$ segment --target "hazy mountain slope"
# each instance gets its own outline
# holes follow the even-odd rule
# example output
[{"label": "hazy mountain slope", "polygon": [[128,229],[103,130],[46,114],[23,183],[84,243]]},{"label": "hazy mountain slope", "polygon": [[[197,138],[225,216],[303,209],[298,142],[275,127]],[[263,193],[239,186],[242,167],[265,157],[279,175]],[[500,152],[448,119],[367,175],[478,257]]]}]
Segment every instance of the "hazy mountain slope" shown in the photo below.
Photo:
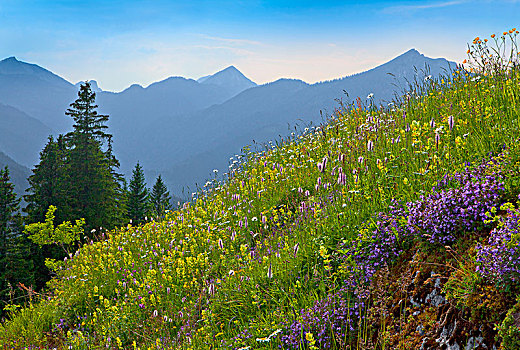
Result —
[{"label": "hazy mountain slope", "polygon": [[[177,124],[175,116],[183,113],[187,114],[226,101],[237,93],[237,84],[247,82],[254,84],[239,72],[228,69],[221,74],[217,72],[209,82],[202,84],[190,79],[172,77],[156,83],[144,88],[136,84],[119,93],[106,92],[99,89],[97,82],[93,81],[100,112],[110,114],[109,130],[114,136],[120,156],[125,160],[129,170],[139,158],[135,156],[134,147],[141,148],[143,144],[153,146],[154,136],[162,120],[167,119],[170,132],[172,124]],[[13,107],[10,111],[4,107],[0,111],[0,137],[0,148],[24,165],[31,166],[36,161],[48,135],[62,133],[71,130],[72,120],[64,114],[66,110],[77,97],[78,84],[74,85],[47,70],[36,65],[19,61],[13,57],[0,61],[0,103],[16,107],[20,112],[15,116]],[[37,120],[50,127],[37,127]],[[231,83],[227,87],[225,77]],[[20,117],[21,110],[27,114]],[[36,119],[27,118],[29,114]]]},{"label": "hazy mountain slope", "polygon": [[367,97],[370,93],[374,93],[373,98],[376,104],[391,101],[395,93],[402,94],[408,89],[410,83],[418,82],[422,84],[427,76],[432,75],[433,77],[438,76],[456,68],[456,64],[447,60],[442,58],[434,59],[426,57],[414,49],[412,49],[386,63],[365,72],[342,78],[337,80],[315,84],[311,94],[314,96],[325,96],[329,94],[336,94],[341,91],[346,90],[350,98],[347,98],[343,93],[343,100],[349,102],[359,97],[365,102]]},{"label": "hazy mountain slope", "polygon": [[32,174],[30,169],[19,164],[10,157],[4,153],[0,151],[0,169],[4,169],[7,165],[9,169],[10,180],[15,186],[15,192],[20,196],[24,195],[25,191],[28,187],[28,183],[27,178]]},{"label": "hazy mountain slope", "polygon": [[12,57],[7,59],[0,61],[0,102],[14,107],[34,117],[58,132],[63,132],[69,129],[72,124],[68,117],[64,116],[64,112],[70,103],[76,97],[76,89],[74,85],[45,69],[33,64],[21,62]]},{"label": "hazy mountain slope", "polygon": [[[368,71],[339,79],[310,85],[302,81],[283,79],[261,86],[257,86],[232,66],[197,81],[178,77],[172,77],[145,87],[134,85],[119,93],[101,91],[96,94],[99,111],[110,115],[109,130],[114,136],[114,150],[122,165],[121,171],[129,175],[138,160],[150,175],[160,173],[169,187],[177,194],[183,187],[204,182],[214,168],[224,171],[227,167],[230,156],[241,151],[242,147],[255,141],[261,143],[289,134],[296,124],[303,128],[310,123],[319,124],[339,106],[337,100],[341,99],[347,104],[359,97],[366,103],[367,94],[374,93],[373,102],[377,104],[389,102],[395,94],[401,94],[414,79],[422,83],[428,74],[435,76],[456,65],[443,59],[430,59],[413,49],[388,62]],[[63,113],[76,96],[76,87],[42,68],[20,62],[10,58],[0,62],[0,85],[0,103],[5,99],[24,107],[26,112],[45,122],[45,115],[53,114],[51,127],[58,125],[57,131],[70,130],[70,120]],[[430,73],[421,72],[425,66],[429,67]]]},{"label": "hazy mountain slope", "polygon": [[48,136],[55,132],[38,120],[11,106],[0,104],[0,151],[4,152],[24,166],[31,167],[39,162],[39,153],[43,148],[47,140]]},{"label": "hazy mountain slope", "polygon": [[[233,92],[222,87],[212,84],[201,84],[193,80],[179,77],[172,77],[144,88],[138,85],[134,85],[120,93],[112,93],[104,92],[97,94],[97,102],[100,112],[110,115],[109,125],[110,131],[114,134],[115,150],[128,171],[139,160],[145,160],[151,157],[148,153],[162,153],[166,150],[159,148],[163,146],[173,146],[167,141],[161,144],[156,143],[156,133],[160,132],[163,127],[167,127],[169,132],[168,139],[174,138],[176,133],[183,133],[188,134],[193,131],[180,126],[179,115],[201,110],[215,104],[223,102],[233,96]],[[146,162],[145,168],[149,167],[150,162]],[[143,148],[147,149],[145,153],[140,152]],[[156,157],[161,158],[160,154]]]},{"label": "hazy mountain slope", "polygon": [[[202,183],[211,175],[212,169],[217,168],[225,172],[231,155],[239,152],[243,146],[256,142],[261,143],[289,134],[297,124],[302,128],[310,123],[319,124],[339,106],[336,100],[341,98],[345,103],[349,103],[359,96],[366,103],[367,94],[374,93],[374,102],[378,104],[391,100],[396,93],[401,94],[411,81],[417,80],[422,83],[427,75],[437,76],[456,64],[442,59],[430,59],[412,49],[390,61],[369,71],[336,80],[309,85],[301,81],[293,80],[282,80],[249,89],[222,104],[213,106],[199,112],[186,115],[173,125],[166,119],[161,121],[162,127],[155,133],[154,144],[160,147],[134,146],[135,151],[139,156],[140,161],[152,168],[156,165],[163,167],[155,168],[163,174],[170,187],[180,191],[183,185]],[[420,70],[426,66],[430,68],[429,74]],[[189,130],[189,133],[178,133],[178,130]],[[348,97],[344,94],[343,90],[348,91]]]}]

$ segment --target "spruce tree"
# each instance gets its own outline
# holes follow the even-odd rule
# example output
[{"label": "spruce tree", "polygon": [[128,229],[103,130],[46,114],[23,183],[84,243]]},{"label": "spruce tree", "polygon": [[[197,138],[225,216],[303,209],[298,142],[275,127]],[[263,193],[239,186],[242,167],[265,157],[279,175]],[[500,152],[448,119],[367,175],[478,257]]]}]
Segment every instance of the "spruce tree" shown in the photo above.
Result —
[{"label": "spruce tree", "polygon": [[[17,197],[14,191],[14,185],[10,182],[9,171],[6,166],[0,173],[0,300],[1,304],[7,303],[18,296],[19,292],[16,287],[19,282],[29,287],[34,283],[32,261],[30,255],[30,245],[23,233],[23,227],[21,217],[19,210],[20,198]],[[4,308],[0,307],[0,314]]]},{"label": "spruce tree", "polygon": [[[44,148],[40,153],[40,163],[33,168],[33,173],[28,179],[30,187],[27,190],[28,195],[23,196],[28,205],[22,210],[27,213],[24,219],[25,223],[28,224],[44,221],[47,210],[52,205],[60,208],[56,218],[59,222],[70,220],[72,215],[67,186],[69,174],[66,168],[68,152],[64,136],[60,134],[56,140],[51,136],[49,136],[48,142]],[[51,277],[52,273],[45,265],[45,258],[60,260],[66,256],[61,250],[54,246],[45,246],[41,247],[33,243],[30,243],[30,255],[32,258],[34,266],[34,281],[36,290],[42,288]]]},{"label": "spruce tree", "polygon": [[137,225],[143,223],[147,212],[148,206],[148,190],[146,187],[144,172],[138,161],[133,171],[132,177],[129,185],[128,198],[127,207],[128,205],[128,212],[127,217],[131,220],[133,224]]},{"label": "spruce tree", "polygon": [[166,210],[171,210],[171,197],[160,175],[157,178],[150,195],[150,201],[152,213],[156,218],[163,216]]},{"label": "spruce tree", "polygon": [[[69,176],[66,183],[67,191],[67,198],[71,207],[71,216],[64,219],[69,220],[81,217],[86,220],[88,231],[92,228],[107,227],[111,228],[121,223],[122,209],[118,202],[122,192],[120,178],[115,171],[120,164],[112,153],[111,135],[105,132],[107,128],[108,115],[97,114],[95,102],[95,95],[88,82],[81,85],[77,100],[72,103],[65,114],[73,118],[74,122],[74,130],[65,135],[68,147],[67,158],[67,172]],[[106,152],[102,150],[103,146],[107,147]]]},{"label": "spruce tree", "polygon": [[54,140],[52,136],[49,136],[48,142],[44,148],[40,153],[40,162],[33,170],[33,174],[28,178],[29,186],[27,190],[28,194],[23,197],[28,204],[23,210],[27,215],[24,220],[28,223],[33,223],[45,220],[45,214],[50,205],[58,206],[61,212],[58,220],[62,221],[69,216],[70,210],[68,203],[64,186],[67,174],[64,170],[66,159],[66,147],[63,135],[59,135],[58,139]]}]

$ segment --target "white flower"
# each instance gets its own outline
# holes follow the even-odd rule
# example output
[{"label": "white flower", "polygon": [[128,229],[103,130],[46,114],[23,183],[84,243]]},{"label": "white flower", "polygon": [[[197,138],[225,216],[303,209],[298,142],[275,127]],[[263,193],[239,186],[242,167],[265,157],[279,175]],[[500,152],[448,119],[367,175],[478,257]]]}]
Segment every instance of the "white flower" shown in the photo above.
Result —
[{"label": "white flower", "polygon": [[374,94],[375,93],[370,93],[367,97],[367,99],[369,99],[373,98]]}]

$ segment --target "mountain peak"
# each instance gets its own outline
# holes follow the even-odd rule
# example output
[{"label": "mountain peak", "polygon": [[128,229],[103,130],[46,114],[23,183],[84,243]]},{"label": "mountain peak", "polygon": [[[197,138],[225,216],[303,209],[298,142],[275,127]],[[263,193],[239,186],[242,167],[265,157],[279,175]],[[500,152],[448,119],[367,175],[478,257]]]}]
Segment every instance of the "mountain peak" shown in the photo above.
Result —
[{"label": "mountain peak", "polygon": [[226,68],[220,71],[219,73],[228,72],[232,72],[242,74],[234,65],[231,65]]},{"label": "mountain peak", "polygon": [[419,51],[414,48],[409,49],[411,50],[406,51],[403,55],[422,55]]},{"label": "mountain peak", "polygon": [[211,84],[220,86],[228,89],[235,94],[237,94],[249,88],[256,86],[257,84],[252,81],[245,76],[234,66],[232,65],[212,75],[201,77],[196,81],[202,84]]},{"label": "mountain peak", "polygon": [[7,58],[0,61],[0,74],[9,75],[19,75],[32,76],[49,82],[53,82],[62,86],[72,86],[69,82],[64,79],[45,69],[35,64],[27,63],[19,60],[14,56],[12,56]]},{"label": "mountain peak", "polygon": [[11,56],[11,57],[6,58],[1,61],[0,62],[0,63],[5,62],[21,62],[17,60],[15,56]]},{"label": "mountain peak", "polygon": [[[103,91],[99,86],[96,80],[88,80],[89,84],[90,82],[91,90],[94,92],[101,92]],[[79,88],[80,86],[86,82],[87,81],[80,81],[74,85]]]}]

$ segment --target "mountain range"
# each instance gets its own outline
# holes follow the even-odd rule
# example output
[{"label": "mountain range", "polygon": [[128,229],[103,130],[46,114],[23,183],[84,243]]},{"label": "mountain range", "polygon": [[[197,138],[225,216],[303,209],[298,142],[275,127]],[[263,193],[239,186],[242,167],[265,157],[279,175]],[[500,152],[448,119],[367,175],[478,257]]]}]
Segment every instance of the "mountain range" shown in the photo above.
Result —
[{"label": "mountain range", "polygon": [[[246,77],[234,66],[196,80],[179,77],[171,77],[145,87],[135,84],[118,93],[101,90],[96,82],[92,83],[100,113],[109,114],[109,130],[114,136],[114,152],[121,162],[121,171],[128,176],[138,160],[145,170],[148,182],[152,183],[160,173],[167,185],[177,196],[182,196],[182,190],[189,188],[191,193],[197,184],[202,185],[214,169],[227,171],[229,157],[241,152],[242,147],[254,143],[261,144],[288,134],[298,126],[302,128],[311,124],[319,124],[339,106],[338,99],[347,105],[359,97],[365,102],[368,95],[373,94],[372,103],[384,104],[407,89],[411,81],[423,81],[427,75],[437,76],[455,68],[456,64],[443,59],[431,59],[412,49],[388,62],[368,71],[339,79],[312,84],[300,80],[282,79],[259,86]],[[72,121],[63,113],[77,96],[78,86],[37,65],[25,63],[11,57],[0,61],[0,150],[22,166],[32,168],[38,161],[39,152],[50,134],[64,133],[71,129]]]}]

